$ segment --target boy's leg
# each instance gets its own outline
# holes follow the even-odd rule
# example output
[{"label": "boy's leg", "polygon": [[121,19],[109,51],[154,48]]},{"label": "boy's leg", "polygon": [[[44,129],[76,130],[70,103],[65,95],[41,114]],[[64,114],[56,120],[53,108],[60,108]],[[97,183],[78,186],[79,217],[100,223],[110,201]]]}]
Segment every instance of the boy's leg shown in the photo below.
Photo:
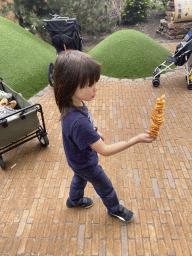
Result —
[{"label": "boy's leg", "polygon": [[74,174],[74,175],[71,182],[69,196],[68,201],[69,199],[70,204],[74,205],[74,206],[78,205],[80,199],[83,198],[84,194],[84,189],[87,183],[87,181],[75,173]]},{"label": "boy's leg", "polygon": [[97,165],[91,169],[80,174],[82,176],[90,182],[91,182],[95,189],[97,193],[101,198],[104,204],[107,208],[108,210],[108,214],[112,217],[116,217],[120,219],[121,220],[128,222],[132,220],[134,218],[135,214],[131,211],[127,210],[126,208],[119,204],[119,201],[117,197],[116,193],[110,180],[107,176],[103,170],[101,166]]},{"label": "boy's leg", "polygon": [[85,170],[80,172],[79,175],[86,180],[92,183],[93,186],[97,193],[101,198],[104,204],[107,208],[108,210],[112,212],[116,212],[118,209],[119,205],[119,201],[117,197],[116,193],[110,180],[107,176],[103,170],[101,166],[97,165],[92,168],[94,169]]},{"label": "boy's leg", "polygon": [[109,179],[104,171],[101,166],[97,165],[96,168],[95,175],[94,179],[92,183],[97,193],[101,198],[104,204],[110,212],[115,212],[118,210],[119,206],[119,201],[115,190],[110,179]]}]

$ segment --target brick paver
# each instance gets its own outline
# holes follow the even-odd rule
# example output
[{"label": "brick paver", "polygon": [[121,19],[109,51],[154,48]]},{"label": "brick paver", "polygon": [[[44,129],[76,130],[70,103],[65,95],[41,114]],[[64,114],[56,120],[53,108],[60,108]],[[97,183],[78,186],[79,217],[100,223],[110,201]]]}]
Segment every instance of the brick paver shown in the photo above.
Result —
[{"label": "brick paver", "polygon": [[[164,120],[158,139],[153,144],[138,144],[123,152],[110,157],[99,157],[100,163],[111,180],[116,190],[121,203],[136,213],[135,221],[127,224],[108,216],[104,205],[89,183],[85,190],[85,195],[91,197],[95,205],[89,209],[68,209],[65,204],[68,196],[70,183],[73,174],[67,164],[63,149],[59,113],[54,100],[52,88],[37,101],[42,105],[50,144],[47,148],[41,148],[39,141],[35,139],[3,155],[7,167],[6,171],[0,171],[0,255],[45,255],[49,256],[72,255],[126,256],[167,255],[192,255],[192,173],[192,148],[191,144],[192,136],[192,92],[187,90],[185,76],[181,74],[173,73],[161,78],[161,85],[157,88],[153,88],[151,79],[124,80],[101,78],[96,99],[88,104],[95,124],[105,136],[106,144],[128,139],[149,127],[151,120],[151,115],[155,106],[156,98],[165,93],[166,105]],[[174,53],[175,44],[163,45]]]}]

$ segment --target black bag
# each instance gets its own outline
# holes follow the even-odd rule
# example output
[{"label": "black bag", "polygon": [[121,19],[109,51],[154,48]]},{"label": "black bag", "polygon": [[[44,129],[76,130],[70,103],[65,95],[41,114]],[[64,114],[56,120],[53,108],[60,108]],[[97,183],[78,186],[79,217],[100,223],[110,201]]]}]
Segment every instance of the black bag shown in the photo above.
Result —
[{"label": "black bag", "polygon": [[56,20],[52,19],[54,20],[46,20],[45,23],[45,27],[48,31],[51,37],[52,44],[56,49],[58,53],[65,50],[64,46],[65,44],[66,49],[70,49],[83,51],[82,50],[82,39],[80,36],[81,27],[77,21],[76,19],[68,19],[64,20],[60,19]]}]

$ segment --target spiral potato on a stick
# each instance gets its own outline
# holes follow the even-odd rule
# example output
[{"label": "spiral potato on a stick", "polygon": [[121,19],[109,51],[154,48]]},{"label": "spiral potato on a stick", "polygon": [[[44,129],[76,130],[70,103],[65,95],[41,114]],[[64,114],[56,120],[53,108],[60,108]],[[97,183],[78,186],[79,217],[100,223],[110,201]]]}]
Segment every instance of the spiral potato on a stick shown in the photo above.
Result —
[{"label": "spiral potato on a stick", "polygon": [[157,98],[157,99],[156,105],[154,111],[152,115],[152,121],[150,127],[149,133],[151,136],[156,138],[158,136],[160,129],[160,128],[163,123],[163,119],[165,107],[165,99],[164,101],[165,94],[163,95],[159,98]]}]

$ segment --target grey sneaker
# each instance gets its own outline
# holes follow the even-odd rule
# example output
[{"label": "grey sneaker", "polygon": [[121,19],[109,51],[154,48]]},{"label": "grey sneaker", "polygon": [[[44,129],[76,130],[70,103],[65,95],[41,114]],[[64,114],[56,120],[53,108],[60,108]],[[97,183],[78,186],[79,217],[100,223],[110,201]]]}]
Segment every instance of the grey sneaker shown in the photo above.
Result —
[{"label": "grey sneaker", "polygon": [[80,206],[86,208],[88,208],[92,206],[93,204],[93,203],[92,199],[85,197],[83,197],[79,200],[78,205],[75,206],[70,203],[68,198],[68,200],[67,200],[66,204],[68,208],[70,208]]},{"label": "grey sneaker", "polygon": [[114,217],[116,217],[123,221],[128,222],[129,222],[134,219],[135,215],[134,212],[131,211],[127,209],[121,205],[119,205],[119,208],[117,212],[112,213],[108,211],[109,216]]}]

